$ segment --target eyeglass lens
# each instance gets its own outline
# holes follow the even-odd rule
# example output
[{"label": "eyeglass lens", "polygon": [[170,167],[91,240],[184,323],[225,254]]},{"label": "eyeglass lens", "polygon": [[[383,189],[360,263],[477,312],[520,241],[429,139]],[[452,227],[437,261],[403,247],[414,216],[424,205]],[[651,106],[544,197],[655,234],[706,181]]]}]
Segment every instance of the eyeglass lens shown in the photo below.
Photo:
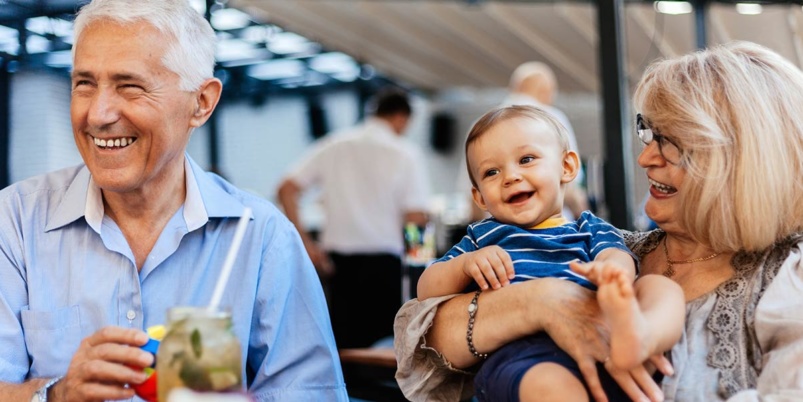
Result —
[{"label": "eyeglass lens", "polygon": [[638,136],[645,146],[649,145],[652,141],[657,141],[659,150],[663,158],[672,164],[679,164],[681,157],[680,149],[676,145],[663,135],[657,133],[651,128],[647,124],[641,114],[637,115],[636,127]]}]

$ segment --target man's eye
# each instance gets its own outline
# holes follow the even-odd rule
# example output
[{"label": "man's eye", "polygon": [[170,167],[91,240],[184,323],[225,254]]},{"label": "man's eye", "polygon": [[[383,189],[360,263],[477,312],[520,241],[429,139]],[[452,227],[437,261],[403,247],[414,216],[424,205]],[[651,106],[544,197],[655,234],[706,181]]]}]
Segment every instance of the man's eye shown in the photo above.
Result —
[{"label": "man's eye", "polygon": [[526,164],[531,162],[535,160],[535,157],[531,156],[526,156],[522,158],[521,157],[520,164]]},{"label": "man's eye", "polygon": [[122,90],[131,92],[132,91],[142,91],[144,90],[141,86],[133,84],[124,84],[120,86]]},{"label": "man's eye", "polygon": [[80,86],[87,85],[89,85],[89,81],[87,80],[79,80],[74,82],[73,87],[76,88]]}]

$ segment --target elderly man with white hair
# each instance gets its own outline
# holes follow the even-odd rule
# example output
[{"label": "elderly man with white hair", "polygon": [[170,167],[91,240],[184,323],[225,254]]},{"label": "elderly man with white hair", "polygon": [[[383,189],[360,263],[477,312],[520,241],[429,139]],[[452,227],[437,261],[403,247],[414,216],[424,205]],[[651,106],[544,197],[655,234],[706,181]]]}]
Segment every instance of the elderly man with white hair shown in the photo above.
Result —
[{"label": "elderly man with white hair", "polygon": [[215,174],[204,172],[185,152],[192,131],[206,122],[220,99],[223,84],[213,76],[215,35],[210,25],[184,0],[95,0],[80,11],[75,22],[74,66],[72,73],[71,120],[76,144],[85,163],[14,184],[0,192],[0,393],[4,401],[98,401],[136,398],[130,385],[142,383],[153,356],[139,348],[149,339],[142,329],[165,322],[166,309],[177,305],[208,306],[241,215],[249,207],[253,212],[220,305],[232,309],[234,334],[242,346],[242,375],[250,396],[257,401],[346,401],[347,397],[323,293],[312,264],[293,225],[271,203],[238,189]]}]

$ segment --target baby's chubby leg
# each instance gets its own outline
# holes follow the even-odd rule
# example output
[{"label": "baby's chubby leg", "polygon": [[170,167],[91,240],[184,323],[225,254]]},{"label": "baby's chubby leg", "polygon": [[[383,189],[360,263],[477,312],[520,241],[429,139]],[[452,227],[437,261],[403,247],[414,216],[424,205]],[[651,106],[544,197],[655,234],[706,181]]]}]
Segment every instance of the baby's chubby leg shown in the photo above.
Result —
[{"label": "baby's chubby leg", "polygon": [[582,382],[567,369],[557,363],[547,362],[534,365],[527,371],[521,381],[519,389],[520,402],[547,402],[554,401],[558,402],[571,401],[576,401],[583,402],[588,401],[588,395]]},{"label": "baby's chubby leg", "polygon": [[633,284],[630,278],[621,271],[608,271],[599,276],[597,299],[610,327],[611,347],[610,358],[614,366],[623,369],[633,368],[640,364],[649,357],[649,351],[655,347],[651,343],[651,331],[640,309]]},{"label": "baby's chubby leg", "polygon": [[597,298],[611,329],[611,362],[619,369],[632,369],[646,361],[649,357],[663,352],[671,348],[678,340],[683,329],[685,313],[685,303],[682,290],[674,281],[659,275],[646,275],[641,277],[634,283],[621,271],[612,270],[601,274]]}]

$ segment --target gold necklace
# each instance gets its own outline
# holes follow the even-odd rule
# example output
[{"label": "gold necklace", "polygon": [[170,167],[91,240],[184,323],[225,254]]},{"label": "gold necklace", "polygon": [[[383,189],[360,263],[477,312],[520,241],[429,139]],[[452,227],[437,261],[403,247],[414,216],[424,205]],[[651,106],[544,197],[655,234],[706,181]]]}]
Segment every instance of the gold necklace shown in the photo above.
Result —
[{"label": "gold necklace", "polygon": [[670,279],[676,272],[673,267],[675,265],[687,264],[692,263],[706,261],[717,257],[720,253],[714,253],[708,256],[692,259],[675,261],[670,259],[668,254],[667,241],[667,237],[664,237],[663,245],[667,267],[662,273],[662,275]]}]

